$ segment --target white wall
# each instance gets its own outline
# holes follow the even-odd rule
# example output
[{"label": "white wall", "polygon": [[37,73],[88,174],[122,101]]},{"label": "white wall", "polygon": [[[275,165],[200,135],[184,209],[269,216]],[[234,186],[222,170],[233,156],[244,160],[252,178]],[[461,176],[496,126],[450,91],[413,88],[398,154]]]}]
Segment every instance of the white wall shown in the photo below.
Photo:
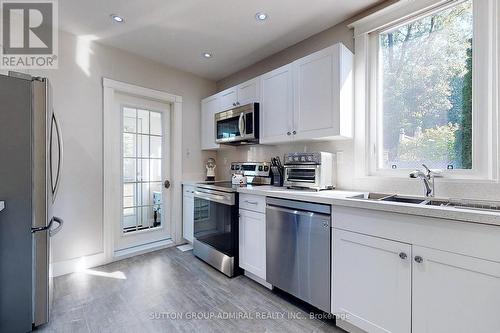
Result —
[{"label": "white wall", "polygon": [[64,169],[54,214],[63,217],[66,223],[60,233],[53,239],[52,248],[53,262],[57,262],[103,252],[103,121],[102,78],[104,77],[175,94],[183,97],[183,179],[202,178],[204,171],[204,161],[214,153],[201,153],[199,132],[200,120],[200,100],[215,92],[215,83],[185,72],[164,66],[123,51],[96,43],[61,31],[59,37],[59,69],[33,72],[32,74],[49,77],[53,86],[55,112],[59,115],[64,139]]}]

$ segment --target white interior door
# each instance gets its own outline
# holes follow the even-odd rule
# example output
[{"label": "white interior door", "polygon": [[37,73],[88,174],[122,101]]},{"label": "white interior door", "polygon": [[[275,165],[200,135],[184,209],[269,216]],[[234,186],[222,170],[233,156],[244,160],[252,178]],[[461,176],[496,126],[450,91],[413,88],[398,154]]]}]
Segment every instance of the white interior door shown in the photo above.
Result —
[{"label": "white interior door", "polygon": [[119,133],[116,141],[120,146],[118,159],[120,167],[119,178],[119,199],[115,202],[119,204],[120,216],[119,221],[115,221],[114,234],[114,251],[122,250],[169,239],[171,235],[170,211],[171,207],[169,181],[170,183],[170,106],[171,105],[128,95],[116,94],[116,105],[115,109],[118,113],[121,124]]}]

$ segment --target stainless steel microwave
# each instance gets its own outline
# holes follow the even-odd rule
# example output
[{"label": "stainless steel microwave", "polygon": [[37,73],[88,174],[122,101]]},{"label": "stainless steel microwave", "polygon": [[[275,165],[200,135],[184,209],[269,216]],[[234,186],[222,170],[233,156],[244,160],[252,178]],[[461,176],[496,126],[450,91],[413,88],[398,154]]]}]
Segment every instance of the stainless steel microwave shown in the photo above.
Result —
[{"label": "stainless steel microwave", "polygon": [[252,103],[215,114],[215,127],[216,143],[225,144],[232,144],[236,145],[241,144],[254,144],[258,143],[259,135],[259,103]]}]

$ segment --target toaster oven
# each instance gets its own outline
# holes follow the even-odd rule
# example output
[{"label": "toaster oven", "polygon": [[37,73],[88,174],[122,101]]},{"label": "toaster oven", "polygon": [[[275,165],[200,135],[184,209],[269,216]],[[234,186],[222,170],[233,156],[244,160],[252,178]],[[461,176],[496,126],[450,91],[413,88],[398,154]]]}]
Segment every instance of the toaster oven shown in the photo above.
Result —
[{"label": "toaster oven", "polygon": [[335,186],[333,154],[324,152],[313,152],[309,153],[289,153],[284,155],[284,186],[291,188],[304,188],[316,190],[323,190],[336,188]]}]

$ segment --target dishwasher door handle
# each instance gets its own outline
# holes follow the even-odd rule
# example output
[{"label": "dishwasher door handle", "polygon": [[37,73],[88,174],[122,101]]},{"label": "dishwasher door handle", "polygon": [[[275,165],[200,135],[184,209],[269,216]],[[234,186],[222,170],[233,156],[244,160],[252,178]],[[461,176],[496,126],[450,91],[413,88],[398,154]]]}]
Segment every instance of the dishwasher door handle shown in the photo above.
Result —
[{"label": "dishwasher door handle", "polygon": [[324,214],[315,212],[311,212],[300,210],[287,208],[276,206],[271,205],[267,205],[266,208],[270,210],[278,211],[296,215],[312,217],[315,216],[323,216],[328,217],[331,215],[327,214]]}]

